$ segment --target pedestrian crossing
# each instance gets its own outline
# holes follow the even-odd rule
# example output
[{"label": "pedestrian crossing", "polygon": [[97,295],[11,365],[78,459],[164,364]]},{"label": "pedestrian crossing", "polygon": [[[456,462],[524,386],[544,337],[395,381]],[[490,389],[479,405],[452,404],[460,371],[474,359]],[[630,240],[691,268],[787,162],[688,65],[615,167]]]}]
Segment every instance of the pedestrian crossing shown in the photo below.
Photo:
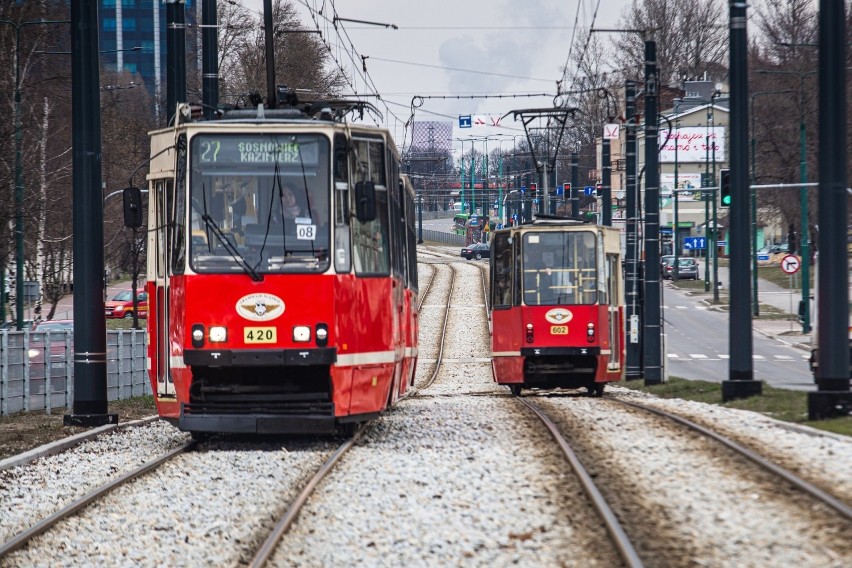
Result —
[{"label": "pedestrian crossing", "polygon": [[[676,353],[668,353],[667,357],[672,360],[726,360],[730,358],[730,354],[720,354],[710,355],[702,353],[691,353],[683,355]],[[779,354],[768,357],[763,355],[753,354],[752,358],[756,361],[772,360],[775,361],[796,361],[797,357]],[[809,360],[809,353],[804,353],[799,356],[803,360]]]}]

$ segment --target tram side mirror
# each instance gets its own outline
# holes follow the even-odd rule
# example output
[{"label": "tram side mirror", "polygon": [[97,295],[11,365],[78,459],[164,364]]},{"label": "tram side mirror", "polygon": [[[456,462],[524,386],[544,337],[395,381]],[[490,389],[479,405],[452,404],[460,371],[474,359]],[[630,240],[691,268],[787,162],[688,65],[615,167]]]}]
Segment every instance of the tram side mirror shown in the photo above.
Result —
[{"label": "tram side mirror", "polygon": [[360,181],[355,184],[355,195],[356,217],[361,223],[375,220],[376,216],[376,205],[375,184],[371,181]]},{"label": "tram side mirror", "polygon": [[126,227],[135,228],[141,227],[143,223],[142,198],[140,187],[129,187],[123,190],[123,203],[124,223]]}]

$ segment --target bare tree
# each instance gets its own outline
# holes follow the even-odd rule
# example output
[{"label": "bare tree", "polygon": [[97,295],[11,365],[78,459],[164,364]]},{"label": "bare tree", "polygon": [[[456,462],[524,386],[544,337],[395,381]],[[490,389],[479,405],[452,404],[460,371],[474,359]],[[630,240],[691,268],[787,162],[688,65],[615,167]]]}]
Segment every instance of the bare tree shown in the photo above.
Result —
[{"label": "bare tree", "polygon": [[[625,29],[644,30],[656,41],[658,66],[661,84],[677,85],[685,78],[699,78],[706,74],[721,81],[727,55],[727,15],[724,8],[727,3],[720,0],[634,0],[620,21],[620,27]],[[620,34],[613,37],[619,63],[618,67],[640,70],[644,67],[644,40],[640,34]]]},{"label": "bare tree", "polygon": [[[275,75],[278,84],[322,94],[338,93],[345,83],[346,78],[340,70],[331,65],[331,56],[320,38],[302,25],[292,2],[285,0],[274,0],[273,4]],[[236,103],[248,93],[255,92],[263,95],[267,92],[266,77],[265,33],[262,20],[240,6],[234,6],[220,0],[219,16],[220,20],[219,35],[221,90],[223,101]]]}]

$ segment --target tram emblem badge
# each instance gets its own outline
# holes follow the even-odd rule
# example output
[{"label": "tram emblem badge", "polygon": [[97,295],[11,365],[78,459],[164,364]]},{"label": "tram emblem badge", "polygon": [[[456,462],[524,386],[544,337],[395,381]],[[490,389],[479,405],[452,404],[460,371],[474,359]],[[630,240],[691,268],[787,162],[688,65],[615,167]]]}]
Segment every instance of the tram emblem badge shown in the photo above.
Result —
[{"label": "tram emblem badge", "polygon": [[284,313],[285,307],[284,301],[274,295],[263,293],[253,293],[245,296],[239,299],[236,304],[236,310],[239,315],[244,318],[253,321],[268,321],[276,318]]},{"label": "tram emblem badge", "polygon": [[549,322],[553,324],[564,324],[570,321],[573,317],[573,313],[565,308],[555,308],[548,311],[545,315],[545,319]]}]

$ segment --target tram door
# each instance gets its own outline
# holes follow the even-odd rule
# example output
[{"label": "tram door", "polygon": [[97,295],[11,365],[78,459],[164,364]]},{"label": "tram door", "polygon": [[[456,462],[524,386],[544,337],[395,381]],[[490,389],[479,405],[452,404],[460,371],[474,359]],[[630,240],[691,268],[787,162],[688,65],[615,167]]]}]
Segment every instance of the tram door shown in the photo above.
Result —
[{"label": "tram door", "polygon": [[605,257],[605,264],[608,300],[608,330],[610,349],[610,354],[608,366],[609,371],[621,368],[621,325],[619,308],[621,295],[620,285],[620,259],[619,255],[607,253]]},{"label": "tram door", "polygon": [[175,397],[175,389],[170,370],[169,323],[169,277],[169,229],[173,224],[169,222],[169,214],[174,203],[174,183],[170,180],[158,180],[154,182],[154,210],[155,214],[154,237],[154,259],[155,297],[156,316],[154,321],[155,329],[155,349],[157,388],[159,397]]}]

